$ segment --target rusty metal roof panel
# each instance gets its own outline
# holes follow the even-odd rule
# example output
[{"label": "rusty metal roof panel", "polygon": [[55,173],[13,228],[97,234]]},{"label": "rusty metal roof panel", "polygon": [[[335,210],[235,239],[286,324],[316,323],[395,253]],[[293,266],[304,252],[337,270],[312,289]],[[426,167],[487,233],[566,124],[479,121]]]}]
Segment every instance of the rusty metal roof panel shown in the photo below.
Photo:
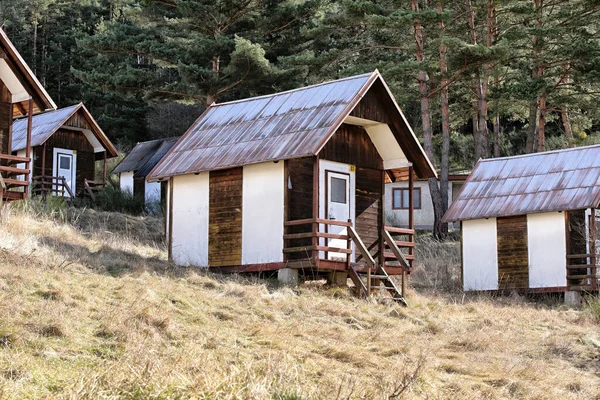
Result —
[{"label": "rusty metal roof panel", "polygon": [[[32,117],[31,142],[32,147],[40,146],[70,118],[77,110],[80,106],[80,103],[72,106],[36,115]],[[28,120],[27,118],[22,118],[17,120],[13,123],[12,140],[12,151],[17,151],[26,148]]]},{"label": "rusty metal roof panel", "polygon": [[130,172],[131,171],[135,172],[134,178],[144,178],[164,156],[176,142],[178,138],[168,138],[164,139],[160,139],[138,143],[121,161],[115,168],[112,173]]},{"label": "rusty metal roof panel", "polygon": [[453,203],[444,217],[444,221],[454,221],[557,211],[598,207],[600,198],[600,145],[590,146],[496,159],[480,160],[467,180],[457,198]]}]

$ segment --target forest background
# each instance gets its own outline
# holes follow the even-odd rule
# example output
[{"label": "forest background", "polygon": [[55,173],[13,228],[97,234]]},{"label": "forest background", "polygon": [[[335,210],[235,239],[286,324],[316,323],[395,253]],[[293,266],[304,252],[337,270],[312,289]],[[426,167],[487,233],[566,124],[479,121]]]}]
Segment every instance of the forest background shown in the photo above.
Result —
[{"label": "forest background", "polygon": [[481,158],[505,156],[600,143],[600,113],[597,103],[600,92],[600,0],[460,0],[454,1],[394,0],[0,0],[0,23],[60,108],[83,101],[112,140],[125,152],[138,141],[182,135],[208,104],[281,91],[379,69],[440,173],[440,180],[429,181],[437,221],[435,235],[444,236],[441,218],[446,209],[448,176],[453,170],[468,170]]}]

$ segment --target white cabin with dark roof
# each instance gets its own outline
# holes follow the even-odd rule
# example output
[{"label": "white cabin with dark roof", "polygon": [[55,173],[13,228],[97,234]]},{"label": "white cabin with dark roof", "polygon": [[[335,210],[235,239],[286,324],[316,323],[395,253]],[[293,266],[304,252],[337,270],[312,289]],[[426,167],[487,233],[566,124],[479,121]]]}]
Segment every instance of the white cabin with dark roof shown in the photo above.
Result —
[{"label": "white cabin with dark roof", "polygon": [[600,281],[597,267],[599,258],[597,225],[600,218],[598,210],[600,199],[600,145],[501,158],[480,160],[444,217],[445,222],[461,221],[462,278],[464,291],[492,291],[513,290],[529,292],[558,292],[597,291]]},{"label": "white cabin with dark roof", "polygon": [[403,302],[401,292],[387,276],[409,274],[414,258],[414,224],[404,228],[388,228],[384,222],[385,179],[410,172],[420,178],[436,177],[436,173],[379,72],[370,73],[271,95],[212,105],[177,142],[147,177],[151,181],[168,181],[168,240],[170,257],[177,264],[204,267],[223,272],[277,271],[281,280],[292,281],[322,277],[345,284],[348,277],[352,279],[358,293],[369,294],[374,287],[387,289],[397,301]]}]

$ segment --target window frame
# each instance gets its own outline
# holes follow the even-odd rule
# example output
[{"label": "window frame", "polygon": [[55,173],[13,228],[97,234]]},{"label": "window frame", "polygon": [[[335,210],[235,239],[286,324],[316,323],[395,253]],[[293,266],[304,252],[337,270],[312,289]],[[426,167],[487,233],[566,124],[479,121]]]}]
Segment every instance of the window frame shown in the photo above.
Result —
[{"label": "window frame", "polygon": [[[404,196],[409,194],[409,188],[405,187],[397,187],[393,188],[392,195],[392,210],[409,210],[410,205],[409,203],[409,207],[403,207],[404,201]],[[413,187],[413,210],[420,210],[422,206],[421,187]],[[399,207],[396,206],[395,201],[395,195],[396,191],[400,191],[400,203]],[[414,207],[414,203],[418,197],[418,201],[419,207]],[[408,199],[407,202],[408,204]]]}]

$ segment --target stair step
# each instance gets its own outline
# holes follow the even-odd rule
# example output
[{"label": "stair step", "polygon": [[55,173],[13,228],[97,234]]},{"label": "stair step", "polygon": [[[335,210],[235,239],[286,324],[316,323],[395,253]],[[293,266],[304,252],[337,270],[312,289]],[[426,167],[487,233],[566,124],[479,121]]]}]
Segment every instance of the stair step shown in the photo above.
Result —
[{"label": "stair step", "polygon": [[[371,279],[376,279],[387,280],[390,278],[386,275],[381,275],[371,274]],[[360,276],[366,278],[368,277],[368,274],[364,273],[360,272],[362,273],[359,273]]]},{"label": "stair step", "polygon": [[381,289],[390,290],[394,290],[394,288],[390,286],[381,285],[379,286],[371,286],[372,291],[374,289]]},{"label": "stair step", "polygon": [[8,186],[18,187],[29,186],[29,182],[28,181],[12,179],[4,179],[5,184]]}]

